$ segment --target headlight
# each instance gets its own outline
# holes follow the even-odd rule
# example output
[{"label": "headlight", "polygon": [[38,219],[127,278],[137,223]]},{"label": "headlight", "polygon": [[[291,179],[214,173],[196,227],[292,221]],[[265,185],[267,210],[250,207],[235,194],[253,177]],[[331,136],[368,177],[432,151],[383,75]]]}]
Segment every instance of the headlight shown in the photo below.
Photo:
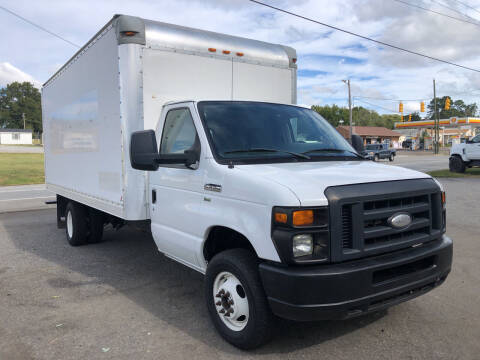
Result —
[{"label": "headlight", "polygon": [[293,256],[295,257],[299,257],[303,256],[310,255],[313,253],[313,236],[310,234],[298,234],[300,235],[295,235],[293,238]]},{"label": "headlight", "polygon": [[315,263],[328,261],[329,257],[329,246],[330,240],[328,207],[306,208],[294,208],[274,207],[272,215],[272,239],[282,261],[286,263]]}]

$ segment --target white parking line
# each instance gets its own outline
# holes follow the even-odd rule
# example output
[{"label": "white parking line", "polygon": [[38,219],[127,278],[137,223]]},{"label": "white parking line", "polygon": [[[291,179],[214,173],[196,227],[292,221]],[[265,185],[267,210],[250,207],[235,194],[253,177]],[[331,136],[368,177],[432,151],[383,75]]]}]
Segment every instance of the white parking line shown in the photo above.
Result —
[{"label": "white parking line", "polygon": [[19,201],[28,200],[45,199],[49,199],[54,198],[53,194],[52,196],[44,197],[36,197],[26,198],[12,199],[8,199],[0,200],[0,202],[6,202]]}]

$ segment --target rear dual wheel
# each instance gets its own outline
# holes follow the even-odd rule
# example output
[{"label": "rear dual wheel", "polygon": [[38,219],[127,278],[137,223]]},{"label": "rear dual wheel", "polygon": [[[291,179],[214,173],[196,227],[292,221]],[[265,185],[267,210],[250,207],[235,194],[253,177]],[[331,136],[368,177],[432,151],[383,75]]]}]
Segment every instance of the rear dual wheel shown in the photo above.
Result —
[{"label": "rear dual wheel", "polygon": [[78,203],[72,201],[67,204],[65,213],[66,231],[67,242],[72,246],[78,246],[90,243],[96,243],[101,241],[103,235],[104,219],[103,214],[95,210]]}]

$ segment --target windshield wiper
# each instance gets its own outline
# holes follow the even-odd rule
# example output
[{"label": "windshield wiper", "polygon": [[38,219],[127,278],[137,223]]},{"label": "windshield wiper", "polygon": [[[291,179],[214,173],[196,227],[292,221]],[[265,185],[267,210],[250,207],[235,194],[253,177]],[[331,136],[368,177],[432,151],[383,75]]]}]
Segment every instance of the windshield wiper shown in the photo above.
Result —
[{"label": "windshield wiper", "polygon": [[301,153],[305,155],[306,154],[317,152],[347,152],[356,156],[357,157],[362,157],[362,156],[358,154],[358,153],[343,149],[329,148],[319,148],[321,149],[317,149],[309,150],[308,151]]},{"label": "windshield wiper", "polygon": [[308,159],[312,159],[309,156],[303,153],[297,153],[284,150],[271,149],[263,148],[252,148],[250,149],[246,149],[227,151],[223,153],[226,154],[242,153],[257,152],[277,152],[286,153],[294,156],[298,158]]}]

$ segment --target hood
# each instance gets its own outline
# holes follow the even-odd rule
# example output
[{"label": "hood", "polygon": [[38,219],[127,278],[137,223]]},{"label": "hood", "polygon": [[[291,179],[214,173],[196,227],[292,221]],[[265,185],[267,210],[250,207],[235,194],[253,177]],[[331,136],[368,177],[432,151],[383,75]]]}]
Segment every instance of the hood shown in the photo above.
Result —
[{"label": "hood", "polygon": [[385,165],[369,161],[334,161],[332,162],[309,162],[270,164],[238,165],[234,166],[241,171],[244,171],[254,178],[261,177],[285,186],[291,190],[298,198],[302,206],[318,206],[329,205],[324,193],[327,187],[343,185],[377,182],[392,181],[425,178],[430,178],[430,176],[423,173],[401,167]]}]

